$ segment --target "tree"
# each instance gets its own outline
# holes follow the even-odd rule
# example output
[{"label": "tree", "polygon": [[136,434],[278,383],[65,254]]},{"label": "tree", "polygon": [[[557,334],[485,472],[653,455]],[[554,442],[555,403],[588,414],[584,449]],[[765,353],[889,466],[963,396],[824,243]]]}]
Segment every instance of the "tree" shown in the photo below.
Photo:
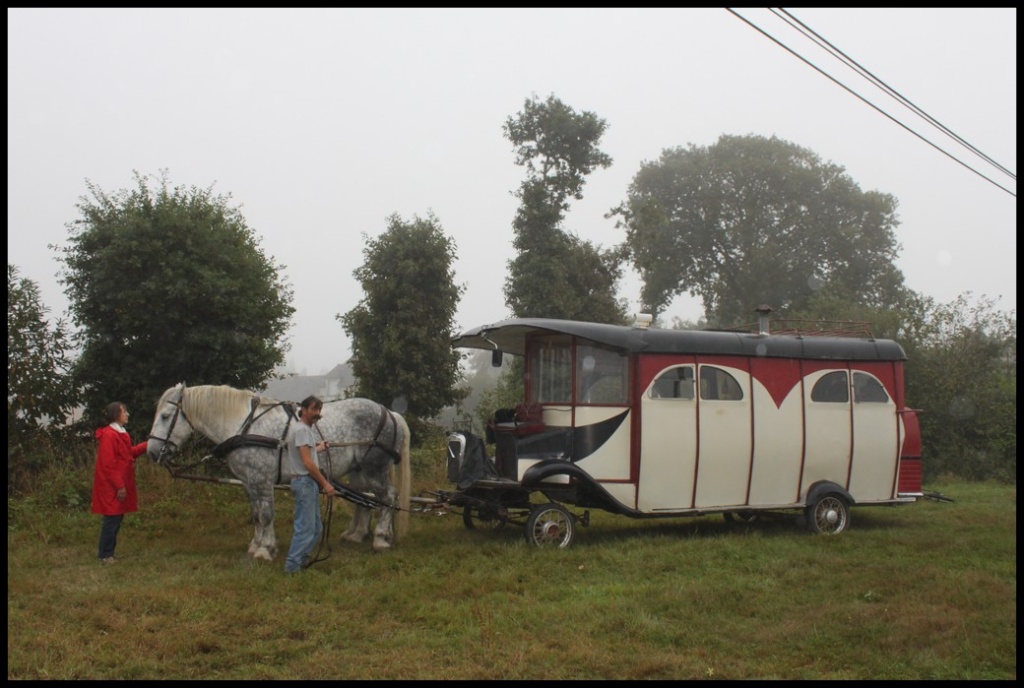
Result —
[{"label": "tree", "polygon": [[902,300],[903,276],[893,263],[900,248],[895,238],[896,198],[877,192],[863,192],[840,166],[822,162],[813,152],[774,137],[722,136],[714,146],[665,149],[658,161],[643,164],[629,188],[627,201],[613,210],[627,234],[622,248],[643,278],[643,306],[657,316],[675,296],[685,291],[702,299],[707,320],[723,326],[752,321],[753,308],[766,302],[780,315],[802,308],[816,291],[827,287],[836,298],[880,309]]},{"label": "tree", "polygon": [[516,151],[516,164],[527,168],[527,177],[516,194],[521,203],[513,222],[515,257],[509,264],[509,274],[505,282],[506,303],[516,317],[551,317],[603,322],[622,322],[626,308],[615,296],[617,282],[621,275],[620,254],[614,250],[604,250],[565,232],[561,226],[571,198],[581,200],[585,176],[597,168],[611,166],[611,158],[597,147],[607,126],[606,122],[590,112],[577,113],[552,95],[544,102],[528,98],[521,113],[507,119],[503,129]]},{"label": "tree", "polygon": [[907,406],[924,411],[919,415],[923,450],[923,471],[926,482],[945,474],[973,480],[993,479],[1016,482],[1016,324],[1014,314],[995,311],[995,301],[984,297],[975,302],[968,291],[949,304],[938,304],[931,298],[908,291],[905,299],[894,309],[872,309],[818,292],[802,312],[790,314],[795,318],[866,322],[872,335],[897,340],[906,351],[905,384]]},{"label": "tree", "polygon": [[24,442],[35,432],[53,423],[62,425],[75,406],[77,401],[74,387],[69,381],[71,361],[68,355],[69,336],[64,321],[59,319],[51,326],[46,317],[48,310],[42,302],[37,284],[30,279],[20,278],[18,267],[8,263],[8,451]]},{"label": "tree", "polygon": [[1016,482],[1016,322],[1014,314],[995,311],[995,301],[984,297],[974,303],[969,291],[948,304],[940,304],[927,297],[917,297],[904,308],[901,341],[908,355],[906,367],[906,390],[908,405],[924,411],[920,416],[923,451],[923,468],[926,481],[947,473],[972,480],[991,479]]},{"label": "tree", "polygon": [[79,332],[81,353],[73,372],[84,388],[87,411],[94,414],[112,400],[124,401],[138,416],[152,411],[162,391],[180,381],[259,389],[283,358],[288,346],[283,341],[293,313],[291,288],[280,275],[283,267],[262,252],[258,239],[238,209],[228,205],[231,195],[214,195],[211,189],[170,187],[166,170],[162,172],[154,189],[145,178],[134,172],[137,188],[108,194],[87,180],[90,196],[79,199],[80,219],[68,224],[69,242],[61,250],[62,279]]},{"label": "tree", "polygon": [[416,438],[416,424],[434,417],[444,406],[454,404],[465,396],[464,391],[456,389],[461,354],[451,347],[456,309],[465,287],[454,284],[452,266],[456,256],[455,242],[445,235],[436,217],[432,214],[405,223],[397,214],[389,217],[387,230],[364,247],[364,263],[353,272],[364,292],[364,297],[354,309],[336,316],[352,340],[351,367],[356,380],[352,394],[377,400],[407,417]]}]

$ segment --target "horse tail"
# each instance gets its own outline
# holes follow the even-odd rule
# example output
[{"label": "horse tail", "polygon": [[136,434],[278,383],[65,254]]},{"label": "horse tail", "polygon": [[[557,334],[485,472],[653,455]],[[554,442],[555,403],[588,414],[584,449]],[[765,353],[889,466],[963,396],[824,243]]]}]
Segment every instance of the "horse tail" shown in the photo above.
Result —
[{"label": "horse tail", "polygon": [[408,425],[403,416],[396,414],[399,418],[403,436],[400,452],[399,467],[400,478],[399,493],[399,511],[397,515],[397,523],[396,536],[400,538],[405,536],[408,531],[410,516],[412,480],[411,471],[411,435]]}]

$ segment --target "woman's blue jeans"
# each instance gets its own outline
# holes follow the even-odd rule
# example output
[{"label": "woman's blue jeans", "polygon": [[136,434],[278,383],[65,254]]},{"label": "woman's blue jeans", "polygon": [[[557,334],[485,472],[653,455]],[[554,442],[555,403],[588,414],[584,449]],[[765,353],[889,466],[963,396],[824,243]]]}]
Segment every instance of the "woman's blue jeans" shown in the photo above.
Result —
[{"label": "woman's blue jeans", "polygon": [[311,476],[299,476],[292,479],[291,488],[295,507],[293,536],[285,564],[285,572],[294,573],[299,571],[310,557],[323,528],[319,507],[319,485]]},{"label": "woman's blue jeans", "polygon": [[118,515],[103,515],[98,550],[98,558],[103,559],[114,556],[117,540],[117,536],[124,517],[123,513]]}]

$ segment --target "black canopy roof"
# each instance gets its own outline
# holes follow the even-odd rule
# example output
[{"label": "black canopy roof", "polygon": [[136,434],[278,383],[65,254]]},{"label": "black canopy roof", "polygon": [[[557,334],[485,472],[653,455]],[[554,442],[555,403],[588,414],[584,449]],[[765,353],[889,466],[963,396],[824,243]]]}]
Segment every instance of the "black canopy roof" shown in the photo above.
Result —
[{"label": "black canopy roof", "polygon": [[704,330],[682,330],[635,327],[543,318],[524,318],[507,320],[469,330],[454,338],[451,345],[457,348],[500,349],[511,354],[524,355],[527,336],[533,334],[563,334],[578,337],[627,353],[650,353],[726,355],[832,360],[853,360],[876,361],[906,360],[906,354],[898,343],[885,339],[778,334],[765,334]]}]

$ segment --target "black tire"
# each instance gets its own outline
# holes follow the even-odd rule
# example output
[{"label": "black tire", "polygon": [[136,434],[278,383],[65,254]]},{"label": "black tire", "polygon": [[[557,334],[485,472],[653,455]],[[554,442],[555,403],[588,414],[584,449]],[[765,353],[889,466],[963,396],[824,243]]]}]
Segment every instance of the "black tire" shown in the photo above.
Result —
[{"label": "black tire", "polygon": [[477,529],[496,529],[505,525],[505,522],[499,518],[492,510],[487,509],[483,510],[469,506],[465,506],[462,513],[464,526],[468,529],[472,530]]},{"label": "black tire", "polygon": [[828,493],[818,498],[814,503],[807,506],[805,513],[808,530],[812,533],[836,535],[847,530],[850,524],[850,514],[848,504],[845,498],[836,493]]},{"label": "black tire", "polygon": [[745,510],[747,511],[729,512],[723,512],[723,516],[727,523],[732,523],[749,524],[759,520],[759,514],[753,511]]},{"label": "black tire", "polygon": [[532,507],[526,526],[525,534],[527,541],[539,547],[549,547],[566,548],[571,546],[575,538],[575,520],[571,513],[559,504],[553,502],[536,506]]}]

